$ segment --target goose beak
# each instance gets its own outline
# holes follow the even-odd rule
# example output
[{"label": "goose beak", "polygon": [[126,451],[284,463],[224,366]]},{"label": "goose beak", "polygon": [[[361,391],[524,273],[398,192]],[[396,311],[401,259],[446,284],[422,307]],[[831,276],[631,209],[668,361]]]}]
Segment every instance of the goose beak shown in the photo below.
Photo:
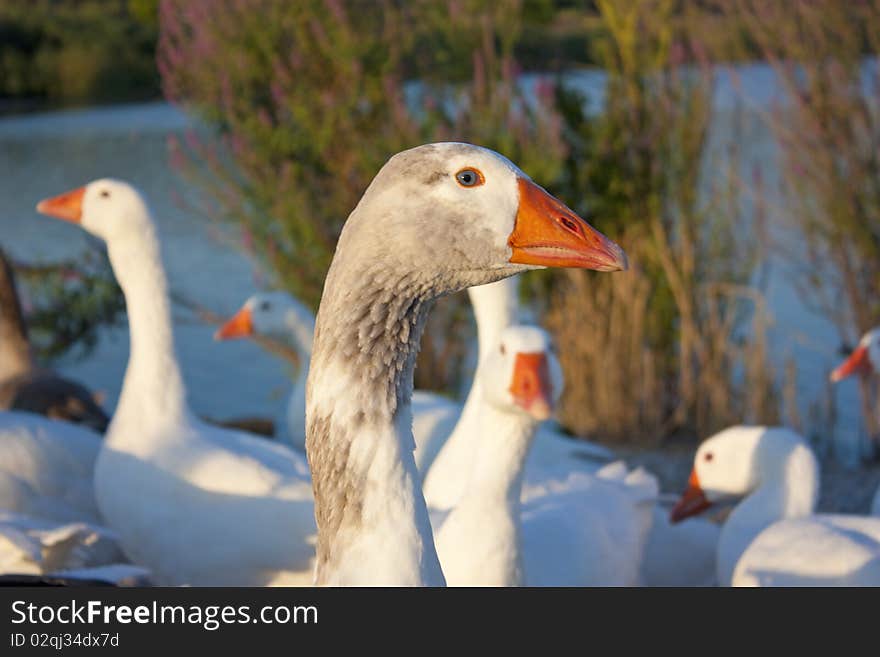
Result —
[{"label": "goose beak", "polygon": [[860,344],[843,363],[833,370],[830,376],[830,380],[836,383],[856,373],[863,374],[869,374],[873,368],[870,360],[868,350],[866,346]]},{"label": "goose beak", "polygon": [[42,200],[37,205],[36,210],[41,213],[50,216],[77,224],[80,224],[82,213],[82,203],[85,192],[85,187],[80,187],[57,196]]},{"label": "goose beak", "polygon": [[249,308],[244,307],[232,317],[217,330],[214,336],[215,340],[225,340],[239,338],[250,337],[254,335],[252,316]]},{"label": "goose beak", "polygon": [[628,269],[627,257],[620,247],[591,226],[560,201],[530,180],[518,178],[519,204],[514,229],[507,241],[512,250],[511,263],[557,267],[580,268],[608,272]]},{"label": "goose beak", "polygon": [[516,404],[537,420],[546,420],[551,416],[553,408],[552,393],[552,387],[547,360],[544,353],[517,353],[514,365],[514,370],[510,390]]},{"label": "goose beak", "polygon": [[677,523],[687,518],[700,513],[712,505],[710,503],[701,487],[696,471],[692,470],[689,479],[687,489],[671,511],[670,516],[670,522]]}]

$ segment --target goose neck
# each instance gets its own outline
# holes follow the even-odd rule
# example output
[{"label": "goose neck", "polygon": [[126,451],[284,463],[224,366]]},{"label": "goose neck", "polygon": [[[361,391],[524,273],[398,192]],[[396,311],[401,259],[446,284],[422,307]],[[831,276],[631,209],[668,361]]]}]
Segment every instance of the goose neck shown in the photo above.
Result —
[{"label": "goose neck", "polygon": [[162,263],[158,237],[153,229],[137,240],[111,244],[108,249],[113,268],[125,296],[131,341],[129,362],[116,415],[136,414],[140,420],[167,421],[179,421],[186,413],[185,391],[175,351],[168,286]]},{"label": "goose neck", "polygon": [[317,320],[307,393],[307,451],[312,472],[318,533],[316,577],[319,584],[356,584],[443,585],[443,581],[413,454],[410,402],[415,358],[432,296],[430,289],[387,271],[358,271],[352,267],[342,269],[336,260],[329,271]]},{"label": "goose neck", "polygon": [[525,464],[535,433],[536,422],[523,413],[504,411],[487,402],[483,402],[480,411],[480,430],[477,439],[474,462],[466,490],[460,505],[475,496],[502,505],[512,513],[518,514],[518,510]]}]

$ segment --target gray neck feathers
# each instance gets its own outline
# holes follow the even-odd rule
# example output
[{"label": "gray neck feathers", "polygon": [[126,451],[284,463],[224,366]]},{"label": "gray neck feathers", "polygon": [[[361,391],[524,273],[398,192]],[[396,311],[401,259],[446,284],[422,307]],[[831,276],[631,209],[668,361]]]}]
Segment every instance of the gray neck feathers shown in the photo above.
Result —
[{"label": "gray neck feathers", "polygon": [[[418,488],[411,432],[398,431],[398,416],[409,411],[415,361],[431,300],[436,294],[429,286],[421,285],[411,276],[402,275],[378,265],[366,270],[355,267],[344,268],[333,265],[328,275],[316,325],[307,396],[306,446],[313,480],[318,537],[317,552],[317,581],[322,584],[343,557],[345,537],[368,533],[372,528],[364,526],[364,507],[366,496],[410,497],[415,504],[415,515],[392,519],[392,524],[408,527],[416,534],[430,533],[425,506]],[[375,462],[386,463],[398,459],[389,476],[368,477]],[[331,392],[327,376],[345,377],[345,385]],[[419,558],[428,560],[434,552],[432,543]]]}]

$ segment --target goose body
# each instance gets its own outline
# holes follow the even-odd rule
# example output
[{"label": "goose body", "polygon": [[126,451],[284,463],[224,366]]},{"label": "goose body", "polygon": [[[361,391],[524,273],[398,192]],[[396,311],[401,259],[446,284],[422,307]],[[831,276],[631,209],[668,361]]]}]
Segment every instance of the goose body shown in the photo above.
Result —
[{"label": "goose body", "polygon": [[640,570],[646,543],[652,524],[652,511],[657,495],[657,483],[655,478],[642,469],[630,470],[619,460],[600,469],[595,474],[580,472],[570,473],[566,479],[550,480],[540,486],[532,486],[526,494],[522,512],[523,544],[528,585],[533,586],[635,586],[641,583]]},{"label": "goose body", "polygon": [[81,424],[101,433],[106,429],[109,419],[92,394],[82,385],[60,376],[53,371],[38,367],[33,356],[11,265],[4,253],[0,250],[0,410],[20,410]]},{"label": "goose body", "polygon": [[125,295],[131,335],[131,354],[117,409],[100,450],[95,469],[95,494],[101,512],[132,561],[148,568],[157,584],[232,585],[299,584],[312,582],[314,518],[308,468],[302,456],[289,449],[246,434],[204,424],[191,412],[175,355],[167,287],[155,225],[139,192],[125,182],[105,179],[40,203],[39,211],[76,223],[105,240],[113,269]]},{"label": "goose body", "polygon": [[95,462],[101,445],[101,437],[90,430],[65,422],[47,419],[33,414],[14,411],[0,411],[0,509],[34,518],[62,522],[84,522],[100,524],[100,518],[93,490],[93,478]]},{"label": "goose body", "polygon": [[446,143],[422,146],[394,155],[378,173],[343,228],[325,283],[318,314],[307,390],[306,445],[313,476],[318,531],[316,577],[318,584],[350,584],[444,585],[413,450],[411,395],[415,357],[431,302],[439,296],[501,279],[536,266],[577,266],[612,271],[626,266],[622,252],[497,153],[467,144]]},{"label": "goose body", "polygon": [[673,511],[673,519],[683,519],[726,497],[742,497],[721,528],[717,556],[717,574],[720,585],[747,586],[880,586],[880,519],[870,517],[814,514],[819,488],[818,462],[804,440],[792,431],[783,428],[738,426],[727,429],[707,439],[697,451],[689,487]]}]

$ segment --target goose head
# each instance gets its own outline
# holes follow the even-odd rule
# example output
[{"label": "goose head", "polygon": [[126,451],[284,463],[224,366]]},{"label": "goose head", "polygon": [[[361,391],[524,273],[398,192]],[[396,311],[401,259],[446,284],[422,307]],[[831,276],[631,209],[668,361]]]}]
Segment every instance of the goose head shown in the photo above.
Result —
[{"label": "goose head", "polygon": [[861,339],[857,346],[845,361],[832,371],[830,380],[836,383],[855,374],[866,375],[880,371],[880,326],[867,332]]},{"label": "goose head", "polygon": [[291,316],[302,319],[306,323],[315,323],[308,310],[284,291],[268,291],[257,293],[248,298],[239,310],[216,331],[215,339],[224,340],[262,336],[285,342],[289,340],[291,329]]},{"label": "goose head", "polygon": [[807,464],[814,464],[814,460],[799,435],[786,429],[757,426],[735,426],[724,430],[705,440],[696,452],[687,488],[671,512],[670,521],[677,522],[697,514],[719,502],[745,497],[765,483],[780,480],[788,464],[800,460],[806,454]]},{"label": "goose head", "polygon": [[563,386],[561,367],[553,352],[550,336],[542,329],[530,326],[510,326],[502,332],[496,348],[485,357],[480,372],[480,381],[486,402],[506,412],[524,415],[538,421],[549,419],[561,394]]},{"label": "goose head", "polygon": [[132,237],[152,230],[151,219],[145,200],[137,189],[128,183],[118,180],[107,178],[94,181],[86,185],[51,198],[43,200],[36,206],[38,212],[76,224],[109,244],[123,242]]},{"label": "goose head", "polygon": [[363,258],[382,262],[386,269],[418,273],[432,280],[419,282],[450,291],[496,280],[529,269],[548,267],[575,267],[606,271],[624,270],[628,264],[621,248],[592,227],[560,201],[549,194],[506,158],[487,149],[464,143],[437,143],[417,147],[394,155],[378,173],[344,227],[337,250],[344,249],[348,258],[357,252]]}]

